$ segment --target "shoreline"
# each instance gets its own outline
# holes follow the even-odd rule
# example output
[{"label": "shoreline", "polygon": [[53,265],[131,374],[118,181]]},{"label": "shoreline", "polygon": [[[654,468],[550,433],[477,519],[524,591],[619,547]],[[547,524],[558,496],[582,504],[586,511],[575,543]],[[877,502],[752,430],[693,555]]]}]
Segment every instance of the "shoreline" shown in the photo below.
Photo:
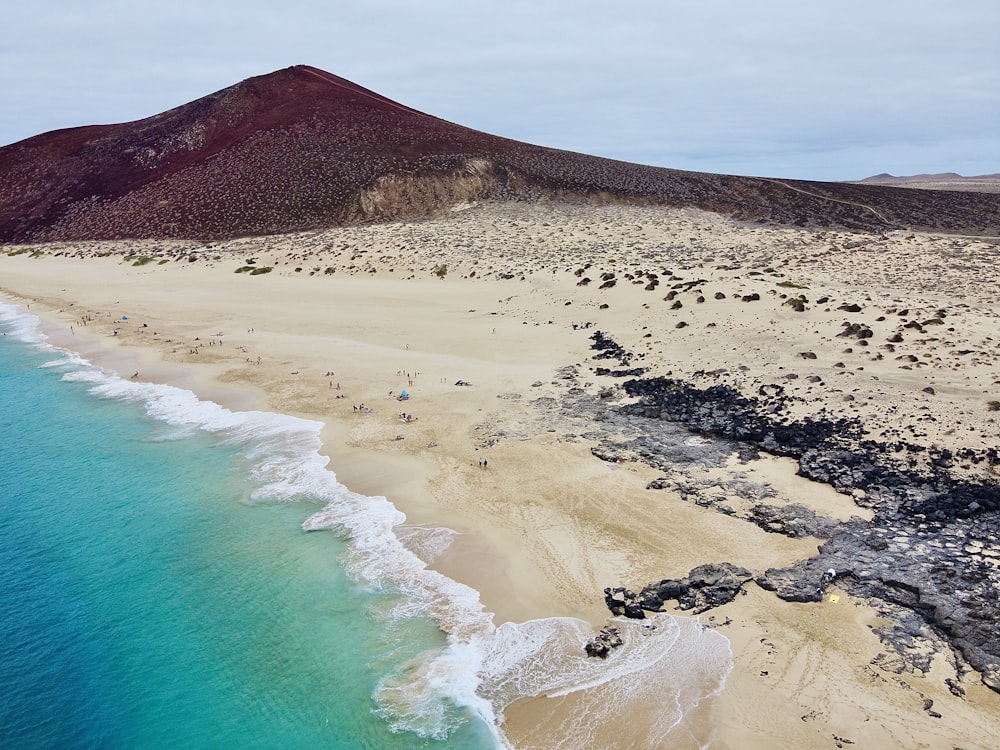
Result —
[{"label": "shoreline", "polygon": [[[340,481],[355,491],[386,496],[414,523],[440,524],[460,533],[451,552],[432,567],[476,589],[497,623],[563,615],[581,617],[598,626],[609,616],[599,593],[605,586],[636,585],[685,573],[700,562],[727,560],[760,571],[814,555],[818,539],[787,539],[676,497],[651,497],[645,486],[661,473],[636,459],[611,466],[590,454],[602,425],[558,423],[536,413],[537,400],[563,400],[572,386],[595,394],[615,381],[581,370],[608,365],[594,359],[586,324],[595,319],[664,371],[702,372],[725,348],[664,324],[682,314],[689,330],[713,321],[738,331],[752,303],[734,299],[738,284],[747,293],[765,279],[707,266],[671,274],[696,281],[706,300],[671,311],[666,281],[653,295],[625,275],[630,265],[619,260],[616,288],[579,287],[581,262],[558,247],[541,267],[484,252],[474,264],[446,245],[469,228],[468,211],[460,219],[372,229],[376,239],[384,234],[377,274],[358,268],[353,276],[303,277],[291,268],[335,261],[292,258],[274,274],[251,280],[230,271],[246,254],[231,248],[232,259],[134,268],[117,258],[0,257],[4,291],[17,292],[52,325],[71,323],[70,303],[83,312],[122,310],[99,318],[98,350],[124,378],[133,366],[143,379],[170,381],[224,405],[240,404],[324,421],[323,449]],[[878,613],[844,593],[841,604],[791,605],[751,586],[749,594],[706,614],[731,641],[736,666],[707,720],[718,725],[713,747],[821,747],[833,736],[903,747],[920,740],[943,748],[945,726],[972,745],[979,733],[996,727],[997,695],[967,678],[965,699],[949,694],[943,679],[878,672],[870,666],[882,647],[870,630]],[[752,332],[745,325],[727,379],[733,382],[792,367],[825,338],[813,336],[782,303],[770,304]],[[783,252],[810,257],[791,241],[806,235],[727,226],[721,219],[675,211],[654,234],[647,225],[665,212],[635,211],[648,248],[664,243],[688,244],[702,229],[732,232],[728,242],[772,237],[766,254],[777,269]],[[862,369],[825,367],[824,378],[867,382],[868,393],[838,408],[876,407],[898,397],[899,389],[926,382],[919,369],[892,374],[866,358]],[[595,234],[604,243],[603,227],[629,213],[621,208],[581,225],[582,208],[557,226],[552,212],[492,213],[494,225],[517,220],[520,230],[552,238],[560,228],[572,246]],[[839,518],[865,512],[823,485],[810,490],[788,465],[768,460],[753,467],[781,496],[809,492],[813,507]],[[448,278],[402,278],[407,256],[390,243],[411,242],[417,230],[442,234],[439,244],[415,251],[448,262]],[[953,403],[933,405],[942,418],[968,410],[960,377],[945,379],[945,368],[935,368],[935,390]],[[510,710],[505,727],[528,736],[533,705]],[[130,325],[116,338],[109,329],[122,314],[162,332],[158,341]],[[975,310],[957,313],[977,325],[996,315],[996,308],[974,300]],[[262,315],[245,300],[246,289],[266,289],[271,305]],[[767,341],[768,317],[787,317],[786,340]],[[841,316],[836,312],[809,326],[835,337]],[[887,715],[873,729],[865,705],[881,705]],[[302,255],[303,237],[283,238],[288,255]],[[559,370],[580,366],[580,385],[559,379]],[[920,305],[930,307],[952,294],[944,278],[941,291]],[[919,696],[930,697],[943,720],[928,716]],[[508,233],[481,241],[482,248],[502,247]],[[841,643],[827,632],[835,623],[851,634]],[[348,410],[356,402],[367,403],[376,413],[366,416]],[[729,289],[710,313],[711,288]],[[501,280],[468,273],[487,264]],[[931,400],[916,387],[907,398],[924,405]],[[404,409],[419,418],[410,424],[392,418]],[[845,282],[826,269],[828,290]],[[220,348],[202,342],[225,330]],[[719,481],[733,472],[733,466],[714,469]],[[810,386],[790,381],[805,401]],[[259,354],[266,362],[258,367],[242,360]],[[413,394],[405,403],[394,398],[405,387]],[[976,377],[987,383],[996,365]],[[332,306],[332,321],[317,320]],[[761,704],[766,723],[753,717]]]}]

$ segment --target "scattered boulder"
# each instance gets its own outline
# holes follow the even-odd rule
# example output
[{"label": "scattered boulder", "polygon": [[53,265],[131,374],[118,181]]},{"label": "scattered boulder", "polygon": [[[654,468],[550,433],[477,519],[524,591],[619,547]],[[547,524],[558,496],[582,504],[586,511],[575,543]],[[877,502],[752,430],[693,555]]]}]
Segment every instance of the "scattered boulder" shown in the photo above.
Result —
[{"label": "scattered boulder", "polygon": [[838,334],[838,337],[853,337],[861,340],[871,338],[874,334],[871,328],[865,324],[856,322],[845,322],[843,325],[844,330]]},{"label": "scattered boulder", "polygon": [[619,629],[613,626],[606,625],[592,638],[585,643],[584,648],[589,657],[595,657],[605,659],[613,648],[617,648],[623,645],[623,641],[620,635]]}]

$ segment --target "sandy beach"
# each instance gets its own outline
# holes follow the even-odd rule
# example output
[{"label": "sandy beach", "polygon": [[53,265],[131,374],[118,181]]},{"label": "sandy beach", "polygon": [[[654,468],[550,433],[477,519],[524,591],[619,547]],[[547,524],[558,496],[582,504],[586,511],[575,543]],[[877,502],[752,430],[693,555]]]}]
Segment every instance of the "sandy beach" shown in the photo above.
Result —
[{"label": "sandy beach", "polygon": [[[324,421],[324,449],[340,481],[359,493],[385,496],[407,515],[407,524],[448,527],[458,535],[431,566],[479,591],[496,624],[562,616],[581,618],[598,628],[610,618],[602,590],[685,576],[695,566],[726,561],[758,574],[814,556],[822,539],[771,533],[741,517],[748,500],[735,485],[765,494],[773,505],[803,504],[822,518],[871,520],[873,512],[854,497],[796,475],[794,460],[769,456],[712,467],[695,461],[675,468],[691,492],[649,489],[665,472],[632,452],[604,461],[593,450],[628,427],[561,406],[585,398],[610,406],[630,402],[608,361],[598,358],[592,337],[599,330],[634,355],[629,366],[703,385],[724,384],[748,395],[780,382],[795,414],[857,417],[873,441],[902,435],[922,445],[977,451],[1000,441],[1000,287],[995,240],[893,232],[882,235],[751,226],[696,210],[538,203],[463,205],[436,219],[212,243],[136,241],[7,247],[0,257],[0,294],[45,320],[51,340],[127,377],[179,385],[231,408],[274,411]],[[832,585],[820,603],[788,603],[750,581],[735,601],[702,614],[699,623],[729,639],[734,665],[723,690],[690,717],[690,735],[673,746],[738,749],[858,747],[989,748],[1000,734],[1000,697],[929,629],[919,635],[920,648],[937,652],[927,669],[916,669],[880,637],[887,615]],[[557,699],[540,697],[515,703],[505,713],[504,732],[518,749],[555,747],[559,720],[576,710]],[[657,710],[647,705],[604,725],[596,747],[645,747],[638,713]],[[955,470],[971,479],[995,478],[992,467],[969,464]],[[996,548],[985,548],[986,564],[1000,566]]]}]

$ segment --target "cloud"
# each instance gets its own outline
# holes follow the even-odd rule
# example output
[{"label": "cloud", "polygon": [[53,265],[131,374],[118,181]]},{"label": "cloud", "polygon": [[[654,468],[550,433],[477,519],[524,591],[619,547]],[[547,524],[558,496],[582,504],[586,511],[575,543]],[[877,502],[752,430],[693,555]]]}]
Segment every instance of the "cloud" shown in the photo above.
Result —
[{"label": "cloud", "polygon": [[51,0],[38,8],[17,7],[7,12],[0,39],[0,88],[6,95],[0,114],[0,144],[56,128],[137,119],[182,104],[246,78],[300,62],[318,66],[421,110],[484,131],[544,145],[678,168],[821,179],[849,179],[884,171],[1000,171],[1000,150],[994,124],[1000,120],[1000,56],[993,36],[1000,25],[1000,5],[993,0],[964,0],[960,3],[846,0],[824,5],[778,0],[703,0],[698,4],[666,1],[494,2],[348,0],[332,5],[304,0],[196,3],[152,1],[141,4],[95,0],[84,7],[68,0]]}]

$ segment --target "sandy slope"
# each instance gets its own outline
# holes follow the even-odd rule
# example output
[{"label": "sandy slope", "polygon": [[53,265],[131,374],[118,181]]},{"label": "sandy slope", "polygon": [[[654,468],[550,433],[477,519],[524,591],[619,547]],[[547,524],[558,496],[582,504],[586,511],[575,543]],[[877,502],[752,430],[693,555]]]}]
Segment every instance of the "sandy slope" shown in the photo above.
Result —
[{"label": "sandy slope", "polygon": [[[751,393],[763,383],[782,382],[803,414],[836,413],[862,417],[875,437],[898,435],[927,444],[978,447],[998,442],[997,413],[988,404],[1000,397],[1000,283],[994,273],[998,247],[983,241],[904,234],[884,236],[747,227],[702,212],[635,208],[504,205],[467,207],[440,219],[202,245],[163,242],[52,245],[0,257],[0,290],[66,329],[63,342],[124,373],[184,385],[223,403],[314,417],[325,421],[324,444],[341,481],[361,492],[387,495],[415,523],[443,524],[463,533],[436,567],[480,590],[497,623],[565,614],[603,623],[602,587],[683,576],[695,564],[727,560],[757,572],[811,555],[820,540],[782,537],[645,485],[660,473],[634,461],[612,466],[590,455],[597,427],[539,410],[537,401],[567,395],[559,369],[575,365],[586,392],[616,386],[616,379],[596,375],[590,336],[598,328],[643,357],[635,365],[704,383],[723,382]],[[750,584],[746,595],[703,618],[731,639],[736,664],[724,694],[695,721],[718,727],[714,746],[732,748],[919,747],[989,747],[1000,732],[1000,696],[984,688],[973,673],[961,676],[965,697],[954,696],[943,680],[956,677],[954,658],[941,655],[928,675],[895,671],[875,633],[878,613],[847,597],[812,605],[790,605]],[[772,485],[780,502],[801,502],[832,518],[870,517],[849,498],[795,476],[792,462],[766,458],[719,474]],[[507,733],[518,747],[551,743],[535,725],[546,698],[507,711]],[[842,334],[846,322],[872,328],[868,345]],[[625,718],[611,733],[622,747],[638,746]],[[256,276],[232,271],[250,262],[274,271]],[[785,303],[800,294],[807,298],[802,312]],[[394,398],[404,387],[413,395],[403,403]]]}]

